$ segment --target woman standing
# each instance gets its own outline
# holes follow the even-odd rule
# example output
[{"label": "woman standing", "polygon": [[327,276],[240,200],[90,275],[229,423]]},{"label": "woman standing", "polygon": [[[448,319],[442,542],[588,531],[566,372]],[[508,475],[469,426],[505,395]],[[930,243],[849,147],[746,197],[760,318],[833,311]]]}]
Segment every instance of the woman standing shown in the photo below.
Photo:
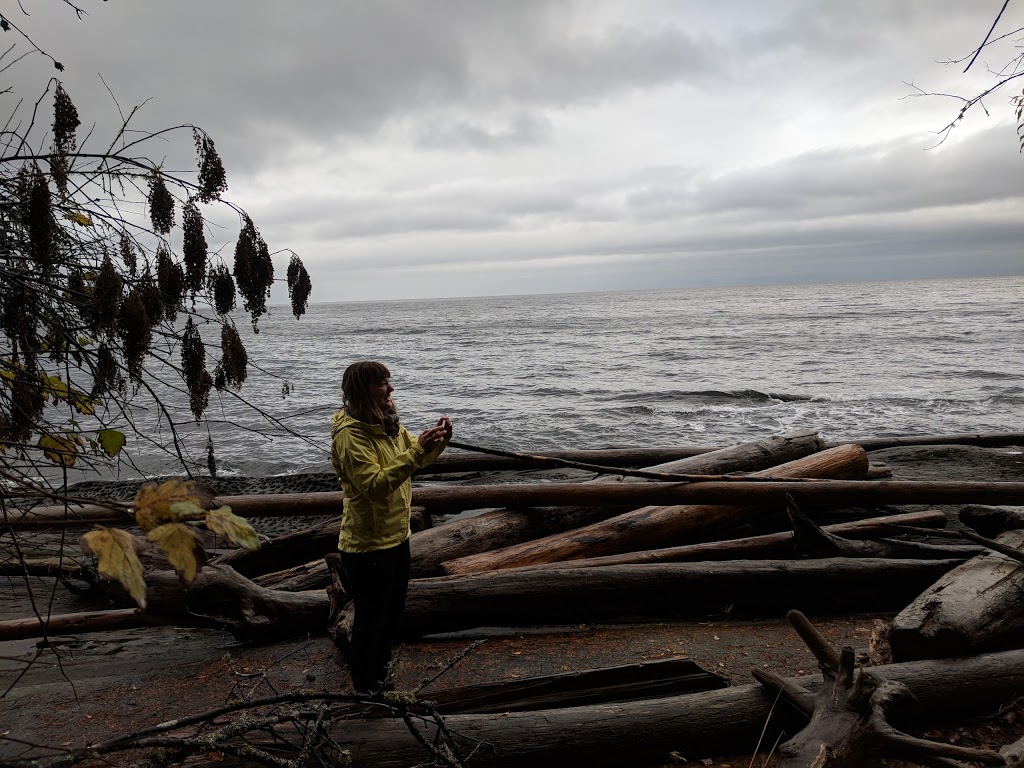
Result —
[{"label": "woman standing", "polygon": [[388,679],[393,643],[400,625],[406,599],[410,559],[411,474],[435,461],[452,436],[452,423],[445,415],[416,438],[401,425],[393,399],[389,368],[377,361],[360,361],[348,366],[342,379],[343,408],[332,417],[332,463],[344,492],[344,509],[338,547],[354,605],[354,619],[349,648],[349,662],[353,686],[359,692],[374,692],[392,687]]}]

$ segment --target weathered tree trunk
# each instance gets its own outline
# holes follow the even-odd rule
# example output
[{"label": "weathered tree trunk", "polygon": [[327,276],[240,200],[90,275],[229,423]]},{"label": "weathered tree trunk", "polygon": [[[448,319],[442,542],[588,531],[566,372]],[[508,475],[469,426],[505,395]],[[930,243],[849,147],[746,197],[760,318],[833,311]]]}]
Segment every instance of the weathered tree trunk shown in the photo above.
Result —
[{"label": "weathered tree trunk", "polygon": [[[729,560],[767,558],[788,558],[794,553],[794,538],[792,530],[764,535],[639,551],[606,556],[517,567],[519,571],[593,567],[608,565]],[[946,515],[938,509],[879,517],[826,526],[822,529],[833,534],[853,538],[870,538],[883,532],[891,525],[924,526],[943,526],[946,522]]]},{"label": "weathered tree trunk", "polygon": [[896,730],[889,720],[913,702],[913,694],[905,684],[888,680],[875,669],[854,669],[854,650],[847,646],[837,653],[799,611],[791,611],[788,616],[816,657],[822,670],[824,684],[816,695],[797,683],[763,670],[753,669],[753,675],[762,683],[809,717],[808,725],[779,747],[779,768],[881,768],[883,758],[908,760],[918,765],[947,766],[953,760],[990,765],[1003,765],[1003,758],[993,750],[981,750],[916,738]]},{"label": "weathered tree trunk", "polygon": [[[496,549],[577,527],[623,513],[637,505],[602,506],[576,506],[546,509],[540,513],[506,509],[490,511],[468,519],[451,522],[413,537],[411,574],[415,577],[439,575],[442,562]],[[732,472],[745,472],[772,466],[819,451],[822,443],[816,434],[776,437],[742,444],[645,468],[653,471],[666,472],[722,474]],[[616,477],[606,477],[590,483],[576,484],[604,488],[644,480]]]},{"label": "weathered tree trunk", "polygon": [[606,702],[656,698],[698,691],[716,690],[728,686],[724,679],[701,668],[690,659],[664,659],[627,665],[563,673],[422,692],[418,698],[431,701],[437,711],[446,714],[465,712],[483,713],[550,709]]},{"label": "weathered tree trunk", "polygon": [[[498,550],[446,561],[442,565],[445,572],[452,575],[462,575],[518,566],[577,559],[647,549],[660,545],[678,544],[683,537],[699,532],[706,534],[741,524],[765,511],[759,507],[695,506],[645,507],[598,523]],[[858,445],[836,447],[756,473],[757,477],[784,478],[863,477],[868,465],[865,453]]]},{"label": "weathered tree trunk", "polygon": [[907,447],[927,445],[972,445],[986,447],[999,447],[1024,445],[1024,433],[958,433],[939,435],[911,435],[876,438],[862,438],[845,441],[859,444],[867,451],[879,450],[896,447]]},{"label": "weathered tree trunk", "polygon": [[64,634],[77,634],[90,632],[107,631],[140,627],[156,623],[142,612],[134,609],[114,610],[51,615],[42,621],[35,617],[0,621],[0,641],[4,641]]},{"label": "weathered tree trunk", "polygon": [[[470,763],[477,768],[586,765],[601,768],[608,766],[662,764],[673,751],[691,761],[710,755],[751,751],[763,733],[763,744],[773,744],[781,724],[792,734],[799,716],[778,704],[776,696],[759,685],[744,685],[709,692],[613,704],[604,704],[531,712],[447,716],[445,725],[466,755],[478,747]],[[1024,691],[1024,649],[963,659],[916,662],[872,668],[887,679],[907,685],[920,705],[922,724],[935,725],[957,718],[986,713]],[[340,747],[351,750],[354,767],[401,768],[424,761],[423,748],[400,719],[348,720],[337,724],[330,734]],[[430,720],[415,723],[428,742],[435,738],[436,725]],[[820,676],[807,676],[794,681],[814,691],[821,686]]]},{"label": "weathered tree trunk", "polygon": [[410,582],[403,627],[405,635],[412,637],[479,627],[585,623],[630,617],[653,619],[708,616],[712,614],[777,615],[793,604],[816,612],[895,610],[904,605],[935,579],[956,565],[958,561],[852,559],[840,558],[815,560],[768,560],[609,566],[597,568],[526,571],[504,570],[470,576],[421,579]]},{"label": "weathered tree trunk", "polygon": [[313,632],[318,633],[326,630],[329,611],[329,600],[325,592],[281,592],[260,587],[226,566],[208,566],[198,573],[193,583],[187,589],[172,570],[147,574],[147,615],[157,616],[169,623],[197,624],[221,626],[246,639],[267,640]]},{"label": "weathered tree trunk", "polygon": [[[996,552],[988,552],[972,559],[946,574],[893,619],[889,640],[895,660],[902,660],[962,655],[983,650],[1010,646],[1024,642],[1024,565]],[[996,542],[1019,549],[1024,548],[1024,531],[1011,531],[998,536]]]}]

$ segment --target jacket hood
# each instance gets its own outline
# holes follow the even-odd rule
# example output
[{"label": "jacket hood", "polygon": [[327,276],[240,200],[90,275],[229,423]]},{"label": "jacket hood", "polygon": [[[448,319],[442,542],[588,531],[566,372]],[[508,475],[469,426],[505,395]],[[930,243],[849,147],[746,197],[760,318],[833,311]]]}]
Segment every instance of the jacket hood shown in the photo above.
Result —
[{"label": "jacket hood", "polygon": [[348,428],[357,427],[370,433],[383,436],[385,434],[382,427],[378,425],[374,425],[360,421],[352,417],[342,409],[332,415],[331,419],[332,427],[331,433],[333,439],[343,430]]}]

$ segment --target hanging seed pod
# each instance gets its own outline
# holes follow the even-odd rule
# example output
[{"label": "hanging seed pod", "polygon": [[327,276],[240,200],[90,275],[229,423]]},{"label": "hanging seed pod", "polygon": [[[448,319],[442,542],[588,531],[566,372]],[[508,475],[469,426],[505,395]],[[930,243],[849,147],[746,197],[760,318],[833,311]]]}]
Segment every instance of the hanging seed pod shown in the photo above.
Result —
[{"label": "hanging seed pod", "polygon": [[221,337],[222,358],[220,364],[220,368],[223,374],[225,384],[239,390],[246,378],[248,359],[247,351],[235,327],[226,322],[222,325]]},{"label": "hanging seed pod", "polygon": [[154,279],[148,263],[136,289],[145,310],[149,325],[155,325],[164,314],[162,294],[159,286]]},{"label": "hanging seed pod", "polygon": [[214,306],[217,312],[222,315],[226,315],[235,309],[236,303],[236,290],[235,283],[230,273],[224,265],[218,265],[210,270],[207,283],[207,289],[212,295]]},{"label": "hanging seed pod", "polygon": [[312,287],[310,278],[300,258],[296,255],[292,254],[287,270],[287,283],[293,314],[297,320],[305,313]]},{"label": "hanging seed pod", "polygon": [[140,291],[133,289],[122,302],[119,322],[121,330],[125,365],[131,378],[135,380],[141,380],[143,371],[143,362],[150,349],[152,338],[150,317]]},{"label": "hanging seed pod", "polygon": [[204,235],[204,223],[201,215],[194,201],[190,199],[183,209],[182,219],[183,239],[183,254],[185,265],[185,283],[188,290],[194,293],[201,289],[206,273],[206,266],[208,254],[208,245]]},{"label": "hanging seed pod", "polygon": [[90,317],[94,331],[103,332],[112,335],[116,333],[123,291],[123,281],[113,264],[109,254],[105,252],[101,266],[94,283],[94,292],[91,307]]},{"label": "hanging seed pod", "polygon": [[45,407],[45,400],[35,360],[26,358],[24,368],[16,368],[13,372],[13,379],[10,383],[11,388],[10,403],[10,427],[11,437],[15,440],[25,440],[30,436]]},{"label": "hanging seed pod", "polygon": [[164,318],[173,323],[183,302],[185,288],[185,275],[181,265],[174,261],[168,249],[162,243],[157,250],[156,259],[157,281],[163,306]]},{"label": "hanging seed pod", "polygon": [[165,183],[161,174],[158,170],[151,176],[149,198],[150,218],[154,229],[157,233],[165,235],[169,233],[174,224],[174,200]]},{"label": "hanging seed pod", "polygon": [[191,391],[194,384],[199,381],[200,375],[205,369],[205,347],[199,332],[192,317],[188,317],[182,337],[181,358],[183,373],[186,382]]},{"label": "hanging seed pod", "polygon": [[31,259],[46,272],[52,266],[54,257],[54,226],[52,208],[52,200],[47,180],[36,164],[31,172],[27,201],[27,220]]},{"label": "hanging seed pod", "polygon": [[208,406],[209,400],[209,394],[213,384],[213,380],[209,372],[204,369],[201,373],[198,380],[194,386],[190,386],[189,390],[190,400],[190,408],[197,421],[200,419]]},{"label": "hanging seed pod", "polygon": [[224,167],[211,138],[204,132],[194,127],[193,132],[199,164],[198,184],[199,188],[199,200],[206,203],[219,199],[221,194],[228,189]]},{"label": "hanging seed pod", "polygon": [[212,436],[208,436],[206,450],[207,448],[207,468],[212,479],[217,477],[217,471],[214,447]]},{"label": "hanging seed pod", "polygon": [[135,277],[137,273],[137,252],[131,239],[126,233],[122,233],[120,240],[120,253],[123,264],[128,271],[131,277]]},{"label": "hanging seed pod", "polygon": [[60,83],[58,82],[54,97],[53,148],[51,160],[51,170],[56,186],[63,196],[67,196],[68,173],[70,165],[68,155],[74,152],[76,148],[76,142],[75,131],[80,124],[77,110]]},{"label": "hanging seed pod", "polygon": [[251,314],[254,331],[258,332],[257,322],[259,317],[266,313],[266,303],[273,281],[273,264],[266,244],[250,218],[246,215],[235,249],[234,275],[239,291],[242,295],[244,309]]},{"label": "hanging seed pod", "polygon": [[93,385],[91,395],[95,397],[100,397],[112,391],[116,385],[118,373],[117,362],[114,354],[106,343],[100,343],[97,352],[96,361],[93,368]]}]

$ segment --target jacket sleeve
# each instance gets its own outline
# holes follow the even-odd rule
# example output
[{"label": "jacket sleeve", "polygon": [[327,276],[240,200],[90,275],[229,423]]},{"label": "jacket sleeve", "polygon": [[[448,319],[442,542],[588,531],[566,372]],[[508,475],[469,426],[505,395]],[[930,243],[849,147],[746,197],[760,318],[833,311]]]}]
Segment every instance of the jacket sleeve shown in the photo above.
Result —
[{"label": "jacket sleeve", "polygon": [[402,425],[401,428],[406,444],[416,447],[420,447],[421,451],[415,459],[417,468],[423,468],[433,463],[447,446],[443,444],[438,447],[428,451],[419,446],[417,438]]},{"label": "jacket sleeve", "polygon": [[358,491],[372,500],[383,500],[402,485],[420,465],[419,462],[426,453],[415,439],[409,448],[396,456],[392,461],[383,466],[379,462],[378,457],[371,440],[357,429],[346,429],[340,431],[334,438],[334,451],[342,465],[347,478]]}]

